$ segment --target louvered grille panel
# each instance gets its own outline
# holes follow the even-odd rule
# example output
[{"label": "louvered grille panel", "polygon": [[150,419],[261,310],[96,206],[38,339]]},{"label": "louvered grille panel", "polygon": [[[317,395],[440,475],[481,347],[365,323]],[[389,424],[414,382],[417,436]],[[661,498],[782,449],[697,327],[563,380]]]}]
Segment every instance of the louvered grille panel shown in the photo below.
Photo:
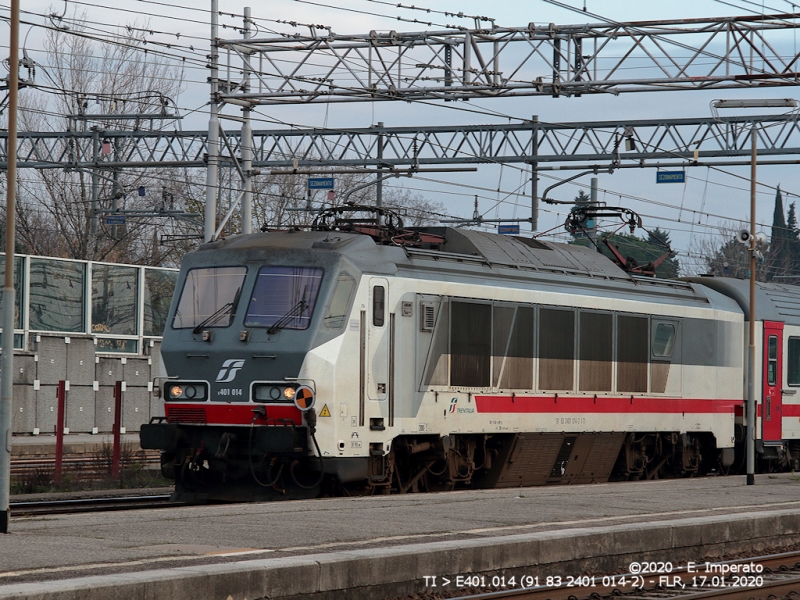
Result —
[{"label": "louvered grille panel", "polygon": [[206,424],[206,411],[202,408],[170,408],[167,420],[168,423],[183,423]]}]

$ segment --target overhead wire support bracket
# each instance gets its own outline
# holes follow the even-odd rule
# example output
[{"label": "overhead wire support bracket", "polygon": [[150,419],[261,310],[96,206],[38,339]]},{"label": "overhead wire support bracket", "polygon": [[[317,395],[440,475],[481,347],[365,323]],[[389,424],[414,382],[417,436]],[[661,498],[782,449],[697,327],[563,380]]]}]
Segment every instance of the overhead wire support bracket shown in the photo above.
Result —
[{"label": "overhead wire support bracket", "polygon": [[[268,70],[253,69],[260,89],[246,94],[238,90],[219,94],[222,101],[277,104],[341,102],[443,100],[517,96],[579,96],[583,94],[742,88],[797,85],[797,53],[780,51],[780,37],[792,27],[796,14],[775,14],[633,22],[617,22],[593,15],[599,22],[559,25],[550,24],[416,32],[370,33],[347,35],[273,37],[259,36],[248,39],[219,39],[217,45],[242,59],[256,55]],[[725,36],[728,46],[725,52],[713,51],[718,38]],[[325,77],[319,77],[318,63],[326,63]],[[396,66],[403,63],[402,78],[397,77]],[[748,52],[755,45],[762,49],[756,55]],[[391,52],[394,59],[387,61],[385,52]]]},{"label": "overhead wire support bracket", "polygon": [[[541,199],[544,202],[548,204],[573,205],[579,202],[575,200],[569,201],[563,201],[547,198],[547,194],[553,189],[589,174],[598,174],[601,169],[592,169],[592,170],[581,172],[568,178],[559,181],[547,188],[544,192]],[[613,175],[614,167],[607,167],[608,173]]]}]

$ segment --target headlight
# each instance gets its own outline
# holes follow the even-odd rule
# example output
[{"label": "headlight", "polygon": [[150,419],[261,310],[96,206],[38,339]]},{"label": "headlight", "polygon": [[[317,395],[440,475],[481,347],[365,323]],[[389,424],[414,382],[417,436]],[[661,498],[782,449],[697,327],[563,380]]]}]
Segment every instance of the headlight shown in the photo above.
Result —
[{"label": "headlight", "polygon": [[203,401],[207,399],[206,385],[201,383],[187,383],[185,384],[168,384],[165,389],[165,401],[172,401],[185,400],[188,401]]},{"label": "headlight", "polygon": [[295,388],[286,384],[274,383],[265,383],[263,384],[255,384],[253,387],[253,400],[257,402],[270,403],[292,403],[295,393]]}]

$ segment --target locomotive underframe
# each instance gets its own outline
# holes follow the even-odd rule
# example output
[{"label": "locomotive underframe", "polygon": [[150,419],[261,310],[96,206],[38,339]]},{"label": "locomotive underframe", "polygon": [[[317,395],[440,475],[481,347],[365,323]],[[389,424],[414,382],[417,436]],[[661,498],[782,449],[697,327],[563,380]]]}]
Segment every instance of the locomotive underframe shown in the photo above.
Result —
[{"label": "locomotive underframe", "polygon": [[694,476],[716,471],[726,472],[734,462],[733,448],[718,450],[712,433],[649,432],[645,433],[525,433],[426,435],[400,436],[394,439],[390,450],[385,452],[382,444],[372,444],[368,457],[325,457],[320,461],[309,444],[309,428],[285,422],[253,427],[197,426],[159,422],[145,426],[142,431],[142,447],[162,449],[162,473],[177,482],[174,500],[188,502],[215,500],[264,500],[315,497],[321,495],[360,495],[446,491],[457,489],[503,488]]}]

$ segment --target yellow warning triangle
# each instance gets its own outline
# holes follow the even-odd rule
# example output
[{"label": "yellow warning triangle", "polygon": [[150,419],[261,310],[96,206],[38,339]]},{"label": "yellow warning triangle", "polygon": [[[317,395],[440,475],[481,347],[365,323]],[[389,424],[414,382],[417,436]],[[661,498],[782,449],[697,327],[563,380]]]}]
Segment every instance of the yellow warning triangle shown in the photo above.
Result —
[{"label": "yellow warning triangle", "polygon": [[324,404],[319,416],[322,417],[330,417],[331,415],[329,410],[327,406],[327,404]]}]

